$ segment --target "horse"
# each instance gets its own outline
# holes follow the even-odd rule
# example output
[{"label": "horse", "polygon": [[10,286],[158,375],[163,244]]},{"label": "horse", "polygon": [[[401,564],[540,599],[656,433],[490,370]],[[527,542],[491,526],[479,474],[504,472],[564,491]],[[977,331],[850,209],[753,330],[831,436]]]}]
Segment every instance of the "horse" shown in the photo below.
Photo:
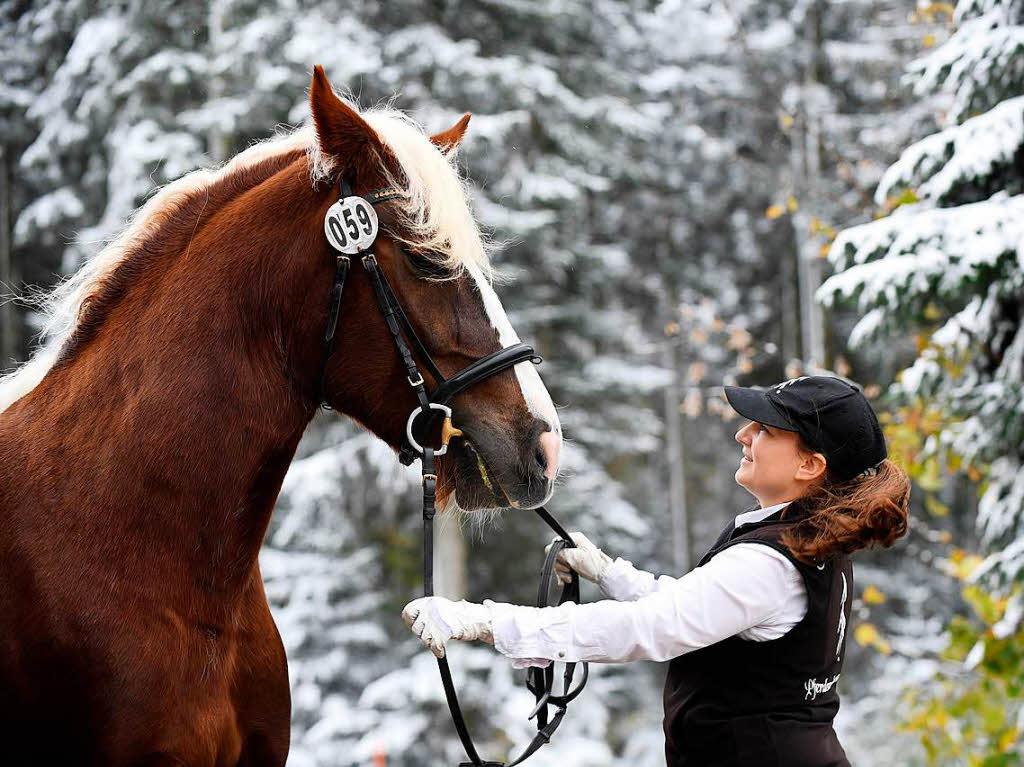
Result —
[{"label": "horse", "polygon": [[[382,187],[400,187],[402,197],[380,206],[376,259],[442,376],[519,341],[492,287],[492,265],[453,160],[470,115],[433,137],[390,106],[362,110],[337,96],[318,65],[309,91],[311,125],[247,148],[218,170],[198,170],[164,187],[139,210],[122,232],[53,294],[50,340],[25,365],[0,383],[0,746],[4,765],[283,766],[289,747],[290,705],[286,656],[265,597],[257,556],[283,479],[303,431],[321,405],[319,368],[335,262],[323,225],[343,177],[361,195]],[[536,508],[549,499],[558,470],[562,430],[552,401],[533,365],[524,361],[456,396],[452,415],[463,435],[438,462],[438,503],[467,510],[501,507]],[[354,269],[344,287],[333,352],[322,378],[323,400],[397,449],[408,414],[418,406],[366,273]]]}]

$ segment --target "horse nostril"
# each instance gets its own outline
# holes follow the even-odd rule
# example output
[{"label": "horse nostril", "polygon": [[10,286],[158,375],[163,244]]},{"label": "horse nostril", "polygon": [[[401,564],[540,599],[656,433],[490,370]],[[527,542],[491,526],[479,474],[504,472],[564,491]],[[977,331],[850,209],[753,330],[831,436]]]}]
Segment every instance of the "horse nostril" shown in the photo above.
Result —
[{"label": "horse nostril", "polygon": [[558,471],[561,442],[560,436],[549,430],[540,434],[535,449],[535,457],[543,475],[549,480],[554,481]]}]

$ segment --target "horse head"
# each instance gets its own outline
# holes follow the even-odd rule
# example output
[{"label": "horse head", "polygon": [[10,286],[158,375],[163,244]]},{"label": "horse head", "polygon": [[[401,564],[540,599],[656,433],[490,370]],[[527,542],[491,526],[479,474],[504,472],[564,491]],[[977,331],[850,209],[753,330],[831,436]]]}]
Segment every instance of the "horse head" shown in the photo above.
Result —
[{"label": "horse head", "polygon": [[[378,262],[417,334],[443,375],[448,378],[476,360],[519,341],[491,284],[491,269],[479,229],[470,212],[465,189],[452,160],[469,122],[468,114],[448,130],[430,137],[404,116],[391,110],[358,112],[334,93],[321,67],[315,67],[309,100],[316,134],[309,161],[314,183],[325,191],[317,219],[320,225],[343,177],[359,196],[384,187],[402,188],[404,196],[377,206],[380,228],[373,248]],[[452,421],[463,434],[452,441],[448,454],[439,461],[439,497],[442,503],[453,496],[463,510],[499,507],[534,508],[550,499],[558,469],[562,432],[553,402],[531,362],[525,362],[476,384],[454,398]],[[365,271],[355,267],[346,282],[336,345],[324,378],[324,398],[334,408],[358,421],[394,447],[399,446],[408,416],[418,405]],[[321,233],[312,257],[322,264],[324,303],[336,254]],[[427,370],[422,370],[428,391],[438,384]]]}]

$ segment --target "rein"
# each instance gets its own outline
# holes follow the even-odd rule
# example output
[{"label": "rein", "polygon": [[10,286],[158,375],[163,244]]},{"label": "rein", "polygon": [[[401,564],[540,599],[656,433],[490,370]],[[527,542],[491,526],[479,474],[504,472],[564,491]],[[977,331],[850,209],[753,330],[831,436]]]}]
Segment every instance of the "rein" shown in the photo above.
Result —
[{"label": "rein", "polygon": [[[476,360],[450,378],[445,378],[420,340],[377,261],[373,249],[378,230],[377,217],[372,206],[404,197],[404,191],[395,187],[381,188],[363,197],[355,195],[347,180],[339,182],[339,200],[329,209],[325,220],[325,235],[338,252],[318,375],[318,396],[321,406],[330,409],[325,400],[325,372],[332,354],[343,290],[350,265],[350,256],[358,255],[371,281],[376,298],[419,404],[409,416],[398,459],[407,466],[420,457],[423,494],[423,526],[424,596],[433,596],[433,520],[436,513],[436,482],[435,458],[446,454],[450,439],[464,434],[452,424],[450,402],[458,393],[525,360],[538,365],[542,360],[527,343],[518,343]],[[581,678],[573,688],[576,663],[565,663],[561,696],[554,694],[554,665],[528,668],[526,685],[537,701],[528,718],[537,720],[537,734],[521,755],[509,763],[481,760],[474,745],[460,707],[447,658],[437,658],[440,675],[455,728],[469,759],[458,767],[513,767],[524,761],[546,743],[562,721],[567,706],[582,690],[588,678],[588,666],[584,661]],[[543,506],[534,510],[560,538],[553,543],[543,565],[536,607],[548,606],[549,589],[558,552],[575,545],[567,532]],[[428,429],[435,424],[438,413],[443,416],[439,447],[420,444],[414,432],[417,416],[425,415]],[[559,603],[580,601],[579,576],[573,571],[571,581],[562,591]],[[437,384],[429,395],[416,360],[417,355]],[[549,706],[555,707],[555,714],[549,718]]]}]

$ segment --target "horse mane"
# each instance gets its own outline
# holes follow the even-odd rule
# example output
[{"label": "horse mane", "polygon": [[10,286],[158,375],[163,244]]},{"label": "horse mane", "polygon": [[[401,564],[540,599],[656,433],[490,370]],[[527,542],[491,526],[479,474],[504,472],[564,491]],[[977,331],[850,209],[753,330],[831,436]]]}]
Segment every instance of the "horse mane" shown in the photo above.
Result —
[{"label": "horse mane", "polygon": [[[35,388],[74,343],[89,318],[89,304],[98,303],[120,267],[127,265],[168,228],[176,225],[213,186],[245,177],[259,176],[258,170],[295,152],[305,152],[311,183],[316,186],[332,176],[337,160],[321,152],[312,124],[253,144],[217,169],[199,169],[163,186],[129,218],[122,230],[71,276],[32,302],[44,317],[42,343],[28,361],[0,379],[0,413]],[[403,177],[388,177],[388,184],[407,189],[407,198],[400,203],[404,234],[401,243],[439,260],[453,275],[470,268],[489,277],[493,275],[485,242],[470,211],[468,182],[459,175],[454,160],[455,152],[441,153],[417,123],[400,111],[385,105],[361,111],[354,107],[396,159]]]}]

